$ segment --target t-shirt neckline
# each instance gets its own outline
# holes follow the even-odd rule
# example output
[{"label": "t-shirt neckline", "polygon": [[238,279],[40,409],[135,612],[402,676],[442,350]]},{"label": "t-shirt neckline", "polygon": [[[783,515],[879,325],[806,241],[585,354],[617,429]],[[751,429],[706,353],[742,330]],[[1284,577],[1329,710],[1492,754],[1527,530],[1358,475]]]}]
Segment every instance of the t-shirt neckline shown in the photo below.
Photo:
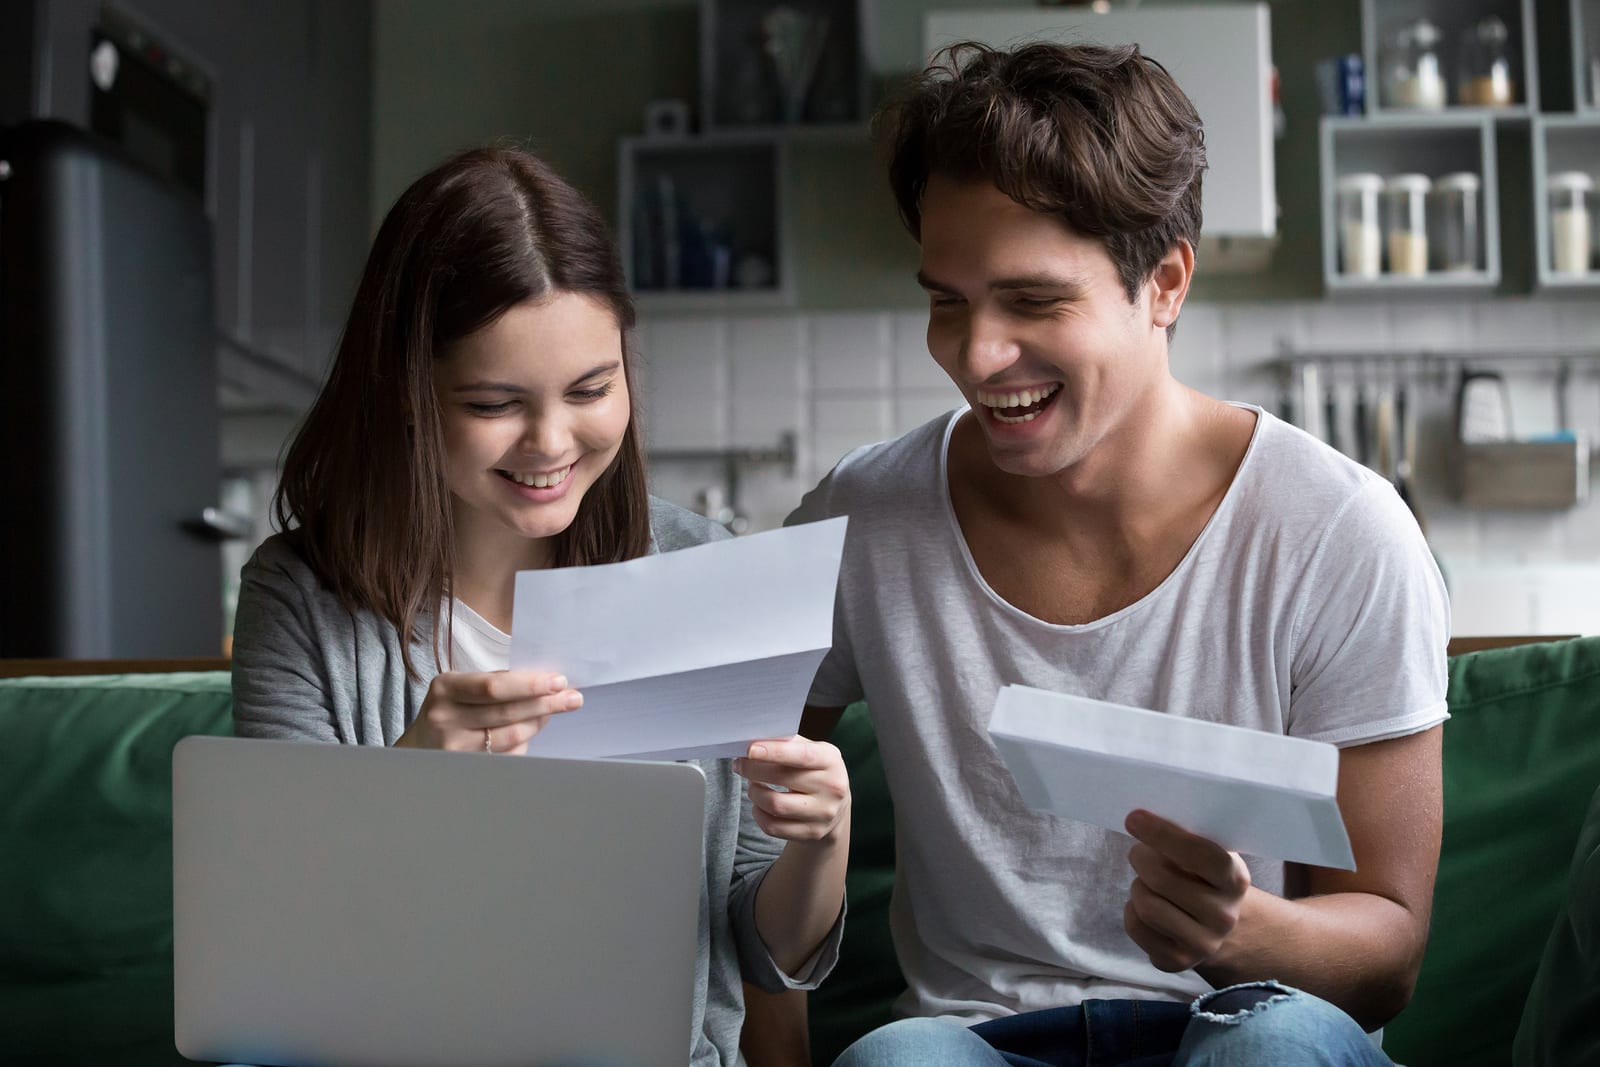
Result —
[{"label": "t-shirt neckline", "polygon": [[958,546],[969,577],[987,597],[1004,611],[1025,622],[1052,632],[1067,633],[1083,633],[1110,626],[1137,612],[1157,597],[1191,567],[1201,548],[1226,511],[1231,509],[1255,455],[1269,415],[1258,405],[1228,401],[1230,405],[1254,412],[1257,418],[1247,449],[1222,499],[1179,563],[1165,579],[1143,597],[1111,614],[1085,623],[1063,624],[1047,622],[1017,607],[992,588],[978,567],[955,514],[949,479],[949,447],[957,421],[970,409],[963,407],[952,411],[948,417],[941,439],[937,469],[939,493],[948,530]]}]

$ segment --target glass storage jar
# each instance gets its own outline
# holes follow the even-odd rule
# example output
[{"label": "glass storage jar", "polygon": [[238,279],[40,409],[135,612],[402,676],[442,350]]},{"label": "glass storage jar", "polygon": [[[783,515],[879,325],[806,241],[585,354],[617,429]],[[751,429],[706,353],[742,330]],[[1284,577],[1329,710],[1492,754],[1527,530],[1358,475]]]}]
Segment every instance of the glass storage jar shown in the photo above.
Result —
[{"label": "glass storage jar", "polygon": [[1376,173],[1351,173],[1340,176],[1336,183],[1338,207],[1338,242],[1341,274],[1362,277],[1378,277],[1382,266],[1382,229],[1378,202],[1385,183]]},{"label": "glass storage jar", "polygon": [[1423,18],[1402,26],[1392,33],[1385,49],[1382,63],[1385,106],[1393,108],[1431,110],[1441,110],[1446,104],[1446,84],[1439,56],[1440,31],[1431,23]]},{"label": "glass storage jar", "polygon": [[1421,174],[1401,174],[1388,177],[1384,189],[1384,207],[1388,273],[1407,276],[1424,276],[1427,272],[1429,262],[1427,220],[1427,200],[1432,187],[1431,178]]},{"label": "glass storage jar", "polygon": [[1592,246],[1591,223],[1595,185],[1594,179],[1586,172],[1566,171],[1550,175],[1546,182],[1549,207],[1551,271],[1562,274],[1583,274],[1590,269]]},{"label": "glass storage jar", "polygon": [[1481,178],[1470,171],[1443,175],[1433,182],[1433,209],[1430,230],[1431,269],[1450,272],[1477,271],[1480,267],[1479,207],[1481,190]]},{"label": "glass storage jar", "polygon": [[1459,55],[1457,102],[1464,106],[1491,107],[1507,107],[1514,103],[1515,89],[1512,83],[1509,41],[1509,33],[1503,20],[1496,16],[1488,16],[1469,27],[1462,33]]}]

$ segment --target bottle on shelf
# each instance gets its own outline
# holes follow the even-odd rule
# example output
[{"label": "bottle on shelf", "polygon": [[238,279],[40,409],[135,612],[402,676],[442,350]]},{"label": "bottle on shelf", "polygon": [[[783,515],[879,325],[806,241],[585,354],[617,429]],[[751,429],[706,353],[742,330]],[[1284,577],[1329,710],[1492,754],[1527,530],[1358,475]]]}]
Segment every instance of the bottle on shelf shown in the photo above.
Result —
[{"label": "bottle on shelf", "polygon": [[1479,107],[1509,107],[1515,103],[1515,88],[1512,82],[1508,31],[1503,19],[1491,15],[1476,22],[1464,31],[1460,41],[1457,101],[1460,105]]},{"label": "bottle on shelf", "polygon": [[1432,254],[1430,266],[1435,270],[1449,272],[1471,272],[1479,269],[1479,206],[1481,179],[1476,173],[1460,172],[1442,176],[1433,182],[1433,218],[1429,230],[1436,236],[1430,243]]},{"label": "bottle on shelf", "polygon": [[1338,208],[1341,273],[1354,277],[1375,278],[1382,272],[1382,232],[1379,210],[1379,199],[1384,186],[1383,177],[1374,173],[1357,172],[1339,176],[1336,185]]},{"label": "bottle on shelf", "polygon": [[1384,94],[1383,102],[1386,107],[1401,109],[1442,110],[1447,99],[1447,87],[1439,56],[1440,32],[1434,24],[1425,19],[1419,19],[1401,26],[1391,34],[1382,61]]},{"label": "bottle on shelf", "polygon": [[1423,174],[1398,174],[1387,178],[1384,188],[1384,200],[1386,212],[1386,247],[1389,274],[1408,276],[1424,276],[1429,266],[1427,219],[1427,200],[1432,188],[1432,180]]},{"label": "bottle on shelf", "polygon": [[1579,171],[1566,171],[1549,175],[1546,185],[1549,200],[1551,271],[1561,274],[1584,274],[1590,270],[1592,250],[1591,207],[1595,189],[1594,179],[1587,173]]}]

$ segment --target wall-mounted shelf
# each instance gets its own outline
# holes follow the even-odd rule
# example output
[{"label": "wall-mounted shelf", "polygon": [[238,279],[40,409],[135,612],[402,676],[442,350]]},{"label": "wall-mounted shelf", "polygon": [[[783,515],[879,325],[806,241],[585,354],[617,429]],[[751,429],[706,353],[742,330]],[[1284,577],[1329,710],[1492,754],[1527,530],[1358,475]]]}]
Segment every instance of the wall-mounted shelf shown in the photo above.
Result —
[{"label": "wall-mounted shelf", "polygon": [[1581,257],[1588,263],[1585,271],[1557,270],[1556,239],[1547,184],[1549,175],[1574,171],[1586,174],[1600,188],[1600,112],[1580,116],[1546,116],[1535,119],[1533,130],[1533,183],[1536,256],[1536,281],[1541,288],[1551,290],[1600,289],[1600,243],[1595,221],[1596,197],[1590,195],[1582,218],[1576,220],[1586,232],[1580,237],[1588,252]]},{"label": "wall-mounted shelf", "polygon": [[1600,114],[1600,0],[1569,0],[1573,73],[1573,86],[1577,112],[1581,114]]},{"label": "wall-mounted shelf", "polygon": [[618,239],[629,281],[643,309],[704,311],[783,306],[793,302],[793,288],[787,259],[788,243],[782,212],[786,168],[784,142],[774,136],[741,133],[677,138],[623,138],[618,145],[619,182]]},{"label": "wall-mounted shelf", "polygon": [[[1329,293],[1412,293],[1482,292],[1498,286],[1501,276],[1495,124],[1489,117],[1441,114],[1425,118],[1415,115],[1366,119],[1326,117],[1321,122],[1321,196],[1324,282]],[[1482,184],[1477,200],[1479,244],[1477,269],[1457,271],[1431,270],[1421,276],[1386,271],[1370,277],[1343,273],[1340,268],[1336,184],[1346,174],[1375,173],[1384,176],[1403,173],[1419,173],[1434,178],[1462,172],[1478,175]]]},{"label": "wall-mounted shelf", "polygon": [[701,0],[701,58],[702,125],[705,130],[763,131],[775,128],[815,126],[861,127],[868,118],[867,24],[859,0]]},{"label": "wall-mounted shelf", "polygon": [[[1363,55],[1367,76],[1367,115],[1374,116],[1417,114],[1470,117],[1487,116],[1496,120],[1525,121],[1539,110],[1539,83],[1536,47],[1534,0],[1361,0]],[[1441,32],[1437,53],[1446,87],[1444,109],[1425,112],[1393,105],[1388,43],[1397,31],[1420,20],[1428,21]],[[1507,57],[1509,61],[1512,102],[1509,106],[1483,107],[1463,102],[1458,66],[1463,34],[1491,15],[1500,19],[1508,32]],[[1589,3],[1593,0],[1572,0],[1576,3]]]}]

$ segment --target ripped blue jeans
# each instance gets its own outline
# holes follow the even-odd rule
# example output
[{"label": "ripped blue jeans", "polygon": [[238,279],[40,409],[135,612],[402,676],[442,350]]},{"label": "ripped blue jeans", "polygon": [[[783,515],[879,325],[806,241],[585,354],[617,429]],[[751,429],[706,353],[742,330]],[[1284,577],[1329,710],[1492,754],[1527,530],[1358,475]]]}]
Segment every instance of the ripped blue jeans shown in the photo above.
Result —
[{"label": "ripped blue jeans", "polygon": [[1257,982],[1210,992],[1188,1005],[1172,1002],[1091,999],[1078,1006],[1025,1013],[967,1027],[948,1019],[904,1019],[869,1033],[843,1052],[833,1067],[907,1067],[930,1064],[979,1067],[1267,1067],[1393,1067],[1391,1062],[1348,1015],[1328,1002],[1276,982]]}]

